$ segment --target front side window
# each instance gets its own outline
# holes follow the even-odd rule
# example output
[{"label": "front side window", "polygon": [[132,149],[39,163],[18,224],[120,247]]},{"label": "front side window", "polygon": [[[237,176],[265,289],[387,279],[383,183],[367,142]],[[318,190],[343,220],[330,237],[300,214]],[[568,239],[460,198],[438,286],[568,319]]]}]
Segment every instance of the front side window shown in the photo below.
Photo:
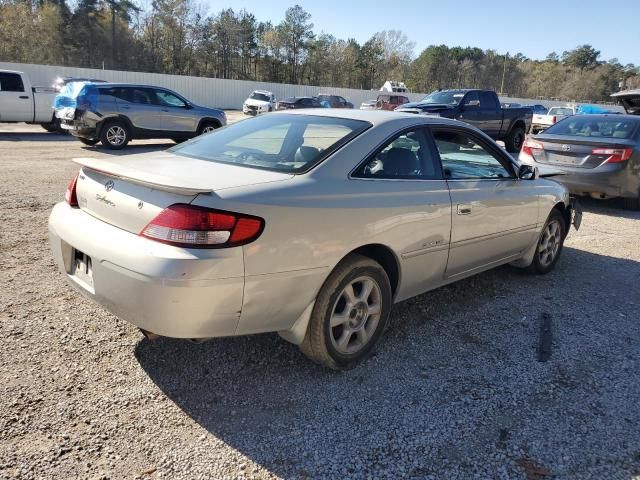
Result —
[{"label": "front side window", "polygon": [[184,101],[174,94],[163,90],[156,90],[156,94],[160,99],[161,103],[166,106],[183,108],[187,107]]},{"label": "front side window", "polygon": [[24,92],[24,87],[21,76],[19,74],[9,73],[0,73],[0,91],[5,92]]},{"label": "front side window", "polygon": [[464,101],[463,105],[468,108],[478,108],[480,104],[480,102],[479,97],[477,92],[470,92],[464,97]]},{"label": "front side window", "polygon": [[437,179],[441,177],[436,165],[423,129],[414,129],[397,136],[361,165],[352,176],[356,178],[397,179]]},{"label": "front side window", "polygon": [[308,170],[324,159],[331,152],[371,126],[369,122],[340,118],[322,117],[310,115],[266,115],[237,123],[204,136],[200,136],[190,141],[172,148],[173,153],[203,160],[288,173],[301,173]]},{"label": "front side window", "polygon": [[472,136],[463,131],[455,130],[434,130],[433,135],[441,161],[445,179],[491,179],[512,178],[510,171],[502,165],[496,154],[488,149]]}]

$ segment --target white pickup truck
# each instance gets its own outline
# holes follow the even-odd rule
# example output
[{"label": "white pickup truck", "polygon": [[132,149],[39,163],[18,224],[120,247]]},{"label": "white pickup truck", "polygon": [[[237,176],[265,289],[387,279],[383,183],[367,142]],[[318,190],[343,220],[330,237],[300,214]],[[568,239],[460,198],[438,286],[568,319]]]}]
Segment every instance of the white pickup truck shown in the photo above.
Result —
[{"label": "white pickup truck", "polygon": [[536,134],[541,132],[568,116],[576,115],[577,106],[568,106],[566,107],[554,107],[550,108],[547,114],[534,114],[532,120],[530,132]]},{"label": "white pickup truck", "polygon": [[23,122],[31,124],[39,124],[47,131],[54,132],[59,130],[59,120],[55,118],[52,104],[57,92],[51,87],[33,87],[27,75],[21,72],[5,70],[0,70],[0,123],[12,123]]}]

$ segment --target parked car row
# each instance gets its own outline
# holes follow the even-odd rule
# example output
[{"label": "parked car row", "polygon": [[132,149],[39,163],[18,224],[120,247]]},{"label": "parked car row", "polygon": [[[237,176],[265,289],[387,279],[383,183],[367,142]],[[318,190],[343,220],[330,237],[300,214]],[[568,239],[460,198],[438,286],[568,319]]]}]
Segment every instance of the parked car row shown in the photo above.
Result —
[{"label": "parked car row", "polygon": [[287,97],[282,100],[278,101],[272,92],[263,90],[254,90],[244,103],[242,109],[244,114],[255,115],[266,113],[276,110],[282,110],[304,108],[341,108],[354,109],[353,104],[341,96],[337,95],[321,93],[315,96]]}]

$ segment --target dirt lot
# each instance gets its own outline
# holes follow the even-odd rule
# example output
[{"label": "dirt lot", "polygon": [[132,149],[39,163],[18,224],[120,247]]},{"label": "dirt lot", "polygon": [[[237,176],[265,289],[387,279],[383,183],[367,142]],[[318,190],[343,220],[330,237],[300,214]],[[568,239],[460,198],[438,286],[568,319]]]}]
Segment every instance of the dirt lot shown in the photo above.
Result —
[{"label": "dirt lot", "polygon": [[[352,371],[335,374],[309,363],[297,349],[274,334],[216,340],[200,345],[164,339],[150,343],[135,329],[72,291],[54,267],[47,244],[47,216],[78,167],[69,160],[77,156],[108,156],[114,153],[82,145],[70,137],[50,135],[36,127],[0,127],[0,478],[422,478],[623,479],[640,478],[640,214],[622,210],[614,204],[586,201],[582,230],[571,232],[556,271],[544,277],[530,276],[508,266],[396,305],[389,330],[372,358]],[[553,349],[546,364],[536,361],[542,315],[552,318]],[[164,149],[169,143],[133,142],[121,155]]]}]

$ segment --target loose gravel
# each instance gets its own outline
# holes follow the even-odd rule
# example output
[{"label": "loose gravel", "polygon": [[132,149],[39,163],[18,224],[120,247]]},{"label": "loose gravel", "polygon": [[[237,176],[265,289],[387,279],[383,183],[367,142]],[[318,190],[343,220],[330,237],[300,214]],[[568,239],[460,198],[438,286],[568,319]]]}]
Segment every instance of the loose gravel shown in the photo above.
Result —
[{"label": "loose gravel", "polygon": [[[311,364],[297,349],[274,334],[221,339],[202,344],[164,339],[149,343],[137,330],[71,290],[54,266],[47,243],[47,217],[77,169],[69,160],[77,156],[111,156],[111,152],[83,146],[70,138],[41,133],[38,127],[17,126],[0,129],[0,478],[156,478],[431,479],[640,479],[640,213],[624,211],[614,204],[586,201],[583,227],[571,232],[556,270],[547,276],[531,276],[508,266],[500,268],[396,305],[389,329],[374,356],[350,372],[335,373]],[[549,361],[538,362],[539,325],[543,315],[551,316],[553,340]],[[122,154],[159,150],[169,144],[135,141]]]}]

